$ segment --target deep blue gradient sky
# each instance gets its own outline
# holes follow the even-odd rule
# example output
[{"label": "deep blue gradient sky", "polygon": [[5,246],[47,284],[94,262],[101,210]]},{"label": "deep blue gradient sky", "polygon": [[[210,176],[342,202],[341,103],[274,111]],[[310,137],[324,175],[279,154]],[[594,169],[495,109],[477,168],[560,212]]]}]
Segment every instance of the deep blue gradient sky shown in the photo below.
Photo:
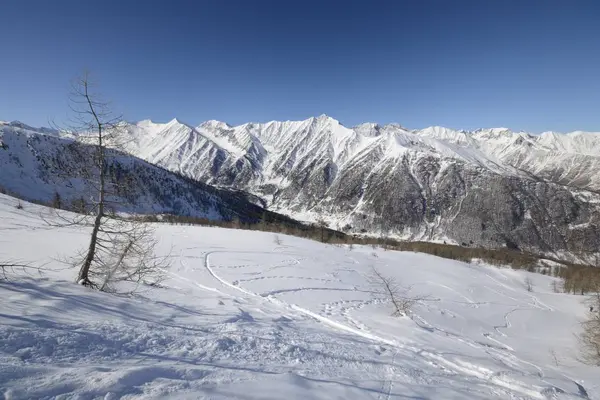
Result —
[{"label": "deep blue gradient sky", "polygon": [[235,124],[251,121],[302,119],[326,113],[348,126],[367,121],[383,123],[396,122],[413,129],[437,124],[460,129],[500,126],[535,132],[545,131],[600,130],[600,1],[489,1],[485,0],[341,1],[229,1],[122,1],[10,0],[2,2],[0,32],[0,120],[18,119],[33,125],[47,125],[48,119],[64,120],[69,80],[88,68],[100,83],[102,92],[128,120],[152,119],[165,122],[175,117],[194,125],[211,118]]}]

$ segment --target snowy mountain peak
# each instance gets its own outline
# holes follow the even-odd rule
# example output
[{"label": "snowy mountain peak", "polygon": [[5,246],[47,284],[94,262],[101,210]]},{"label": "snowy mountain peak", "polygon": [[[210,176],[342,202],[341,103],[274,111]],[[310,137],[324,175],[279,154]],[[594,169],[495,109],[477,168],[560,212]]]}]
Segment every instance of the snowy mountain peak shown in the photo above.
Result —
[{"label": "snowy mountain peak", "polygon": [[165,125],[170,126],[185,126],[189,128],[191,128],[193,127],[183,122],[176,118],[174,118]]},{"label": "snowy mountain peak", "polygon": [[381,126],[377,123],[371,122],[368,122],[360,124],[353,126],[352,129],[359,130],[376,129],[380,127]]},{"label": "snowy mountain peak", "polygon": [[397,123],[390,123],[385,125],[386,128],[394,129],[398,129],[407,130],[401,124]]},{"label": "snowy mountain peak", "polygon": [[200,124],[199,127],[208,128],[222,129],[223,130],[230,129],[232,128],[228,123],[216,120],[209,120]]},{"label": "snowy mountain peak", "polygon": [[313,117],[308,120],[314,123],[322,125],[342,125],[339,121],[325,114],[322,114],[317,117]]},{"label": "snowy mountain peak", "polygon": [[461,144],[466,144],[469,140],[469,136],[464,132],[452,129],[439,126],[432,126],[416,132],[418,135],[426,136],[445,141],[450,143]]},{"label": "snowy mountain peak", "polygon": [[382,128],[379,124],[375,123],[364,123],[354,126],[352,129],[359,134],[363,136],[370,137],[375,137],[381,135],[381,132]]},{"label": "snowy mountain peak", "polygon": [[150,119],[144,119],[146,120],[141,120],[137,122],[133,122],[132,125],[137,125],[148,126],[157,125],[160,123],[156,123]]},{"label": "snowy mountain peak", "polygon": [[0,121],[0,126],[5,126],[7,127],[20,129],[27,132],[32,132],[49,135],[58,135],[59,131],[55,129],[46,127],[35,128],[20,121],[15,120],[13,121]]},{"label": "snowy mountain peak", "polygon": [[340,122],[331,117],[326,114],[322,114],[315,118],[319,120],[332,120],[338,122]]},{"label": "snowy mountain peak", "polygon": [[36,128],[30,126],[22,122],[17,120],[14,120],[9,122],[6,124],[13,127],[20,128],[30,130],[35,130]]}]

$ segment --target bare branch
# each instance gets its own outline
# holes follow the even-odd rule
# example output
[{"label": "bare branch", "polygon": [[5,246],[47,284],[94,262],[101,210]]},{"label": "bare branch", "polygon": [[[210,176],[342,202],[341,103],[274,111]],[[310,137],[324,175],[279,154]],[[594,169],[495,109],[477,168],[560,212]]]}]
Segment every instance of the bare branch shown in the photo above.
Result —
[{"label": "bare branch", "polygon": [[31,264],[20,261],[12,260],[7,260],[3,261],[0,261],[0,281],[4,280],[5,281],[9,279],[9,273],[15,274],[17,270],[19,270],[24,273],[29,274],[32,272],[37,272],[39,275],[43,269],[43,266],[39,267],[33,266]]},{"label": "bare branch", "polygon": [[382,298],[392,303],[394,310],[392,314],[394,316],[406,316],[410,314],[413,307],[416,304],[427,299],[427,296],[414,296],[408,295],[412,288],[413,287],[404,287],[393,277],[386,276],[381,273],[375,268],[372,269],[372,274],[368,279],[369,283],[373,286],[375,292]]}]

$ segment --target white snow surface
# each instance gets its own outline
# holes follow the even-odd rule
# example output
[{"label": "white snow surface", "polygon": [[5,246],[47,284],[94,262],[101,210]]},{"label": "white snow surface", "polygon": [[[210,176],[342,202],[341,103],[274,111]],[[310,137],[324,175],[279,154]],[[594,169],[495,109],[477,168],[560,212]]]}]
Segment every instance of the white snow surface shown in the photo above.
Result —
[{"label": "white snow surface", "polygon": [[[9,281],[0,282],[0,394],[7,399],[64,398],[325,399],[600,399],[599,369],[579,363],[575,336],[586,313],[580,296],[552,293],[552,277],[480,265],[472,265],[416,253],[375,250],[369,247],[338,247],[283,235],[279,246],[271,233],[188,226],[156,225],[160,243],[158,254],[172,254],[172,264],[163,288],[147,288],[135,297],[104,294],[73,284],[76,271],[54,260],[71,253],[88,243],[85,228],[48,228],[39,216],[46,209],[25,202],[22,210],[15,209],[16,199],[1,195],[0,200],[0,260],[21,260],[44,266],[42,274],[29,270],[9,271]],[[410,317],[392,318],[390,304],[375,295],[368,279],[372,267],[412,288],[409,293],[425,297]],[[534,281],[534,292],[528,293],[523,282],[526,276]]]}]

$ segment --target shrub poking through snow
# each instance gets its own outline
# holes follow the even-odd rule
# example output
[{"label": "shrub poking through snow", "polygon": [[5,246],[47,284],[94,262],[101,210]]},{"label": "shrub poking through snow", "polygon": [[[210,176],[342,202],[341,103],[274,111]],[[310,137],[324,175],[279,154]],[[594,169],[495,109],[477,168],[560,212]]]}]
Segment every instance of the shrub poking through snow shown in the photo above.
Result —
[{"label": "shrub poking through snow", "polygon": [[395,316],[400,317],[409,315],[414,305],[421,301],[426,299],[426,297],[414,296],[409,294],[412,288],[402,286],[394,277],[386,276],[381,273],[375,268],[373,268],[369,281],[377,297],[389,302],[393,305],[393,310],[392,315]]}]

